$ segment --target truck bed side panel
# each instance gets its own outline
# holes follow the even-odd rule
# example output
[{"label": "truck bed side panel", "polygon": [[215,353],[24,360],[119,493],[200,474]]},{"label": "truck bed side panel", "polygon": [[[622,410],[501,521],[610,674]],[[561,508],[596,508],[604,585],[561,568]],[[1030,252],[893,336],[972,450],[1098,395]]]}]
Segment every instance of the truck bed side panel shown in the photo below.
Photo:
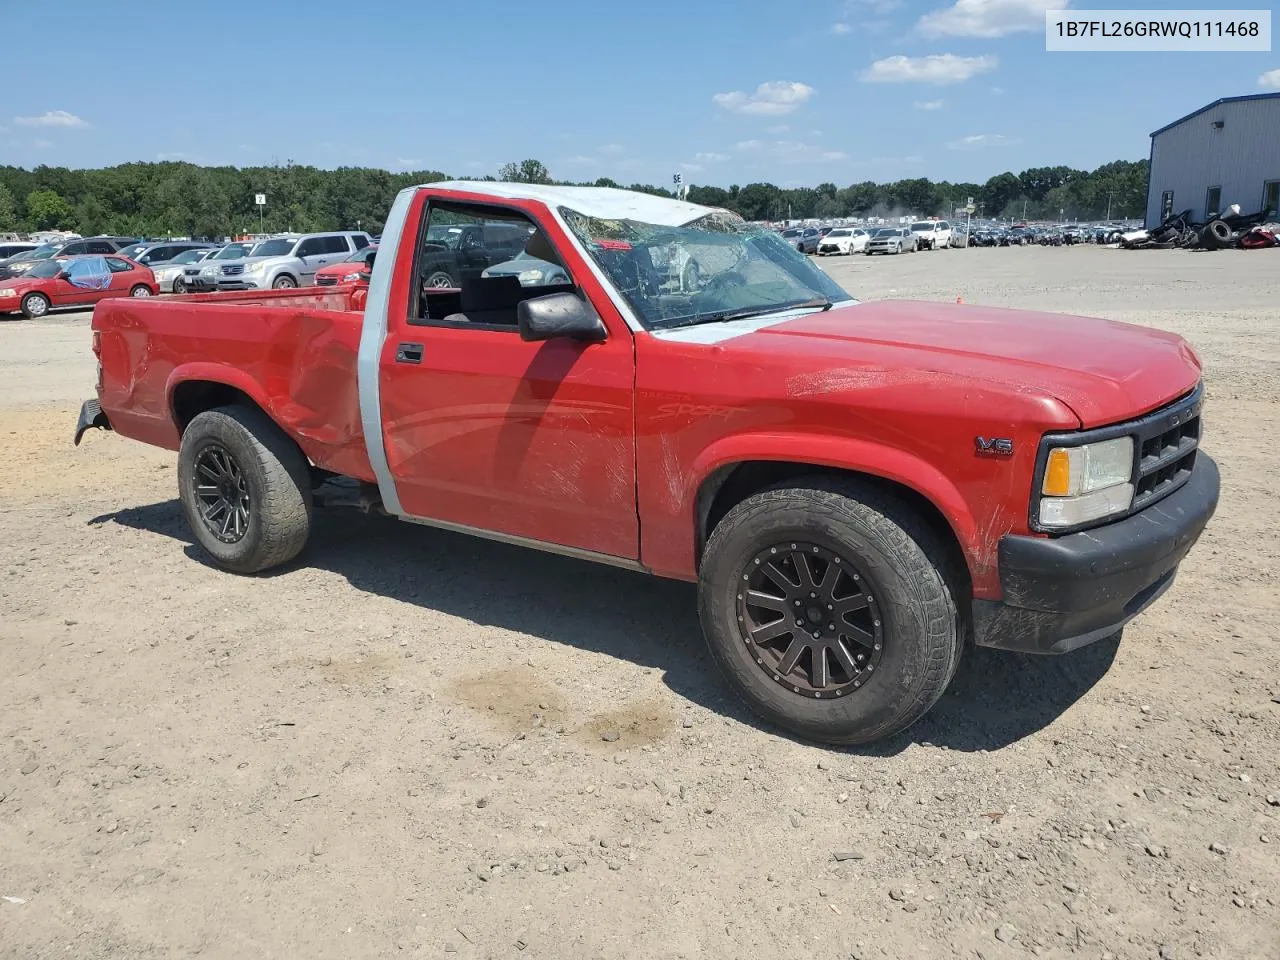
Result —
[{"label": "truck bed side panel", "polygon": [[363,479],[373,479],[362,435],[357,392],[356,358],[362,314],[349,310],[350,290],[314,291],[174,298],[163,300],[116,299],[102,302],[94,313],[93,328],[100,333],[103,374],[100,400],[115,430],[125,436],[176,450],[181,436],[174,417],[173,396],[182,383],[197,380],[219,382],[245,392],[291,435],[318,467]]}]

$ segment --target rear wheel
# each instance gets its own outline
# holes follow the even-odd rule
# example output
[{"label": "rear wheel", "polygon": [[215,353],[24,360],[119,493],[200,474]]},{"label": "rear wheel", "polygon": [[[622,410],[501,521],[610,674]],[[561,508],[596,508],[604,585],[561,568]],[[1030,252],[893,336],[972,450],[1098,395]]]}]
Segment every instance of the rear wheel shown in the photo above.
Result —
[{"label": "rear wheel", "polygon": [[429,273],[424,283],[424,287],[435,289],[444,289],[455,288],[459,286],[452,275],[446,270],[437,268]]},{"label": "rear wheel", "polygon": [[178,462],[179,491],[184,511],[195,538],[220,567],[239,573],[257,573],[290,561],[303,549],[309,534],[312,503],[309,464],[295,443],[261,411],[243,406],[227,406],[203,412],[194,418],[183,433]]},{"label": "rear wheel", "polygon": [[151,297],[152,293],[151,289],[145,285],[140,284],[134,286],[130,291],[130,296],[135,298],[146,297]]},{"label": "rear wheel", "polygon": [[26,318],[33,319],[42,317],[48,313],[50,306],[50,301],[45,295],[38,293],[31,293],[22,299],[20,306],[21,311]]},{"label": "rear wheel", "polygon": [[700,616],[712,655],[736,691],[760,716],[806,739],[839,744],[866,743],[899,732],[923,716],[940,697],[953,676],[964,644],[956,607],[946,575],[944,555],[935,538],[902,503],[862,484],[815,478],[808,483],[764,491],[736,505],[714,529],[702,561],[699,584]]}]

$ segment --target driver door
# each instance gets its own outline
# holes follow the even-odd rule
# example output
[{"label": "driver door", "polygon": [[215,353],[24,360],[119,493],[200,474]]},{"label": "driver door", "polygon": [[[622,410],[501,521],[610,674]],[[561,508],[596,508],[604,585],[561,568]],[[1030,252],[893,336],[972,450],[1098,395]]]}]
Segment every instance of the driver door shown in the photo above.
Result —
[{"label": "driver door", "polygon": [[103,256],[85,256],[69,261],[64,268],[64,275],[55,279],[52,299],[55,304],[64,305],[92,304],[108,295],[112,276]]},{"label": "driver door", "polygon": [[[407,304],[391,305],[380,367],[381,412],[386,455],[401,506],[408,515],[430,521],[629,560],[639,557],[639,530],[635,504],[634,358],[630,334],[577,255],[548,232],[536,255],[557,261],[572,278],[572,286],[539,287],[542,281],[523,285],[513,276],[483,278],[469,270],[462,273],[460,290],[426,288],[426,274],[438,267],[439,253],[420,241]],[[592,300],[610,333],[603,342],[587,343],[565,339],[530,342],[522,340],[515,320],[519,301],[555,290],[575,290],[584,297],[592,287],[598,292]],[[471,227],[495,220],[530,227],[538,205],[514,200],[503,204],[441,202],[423,208],[429,223]],[[417,230],[403,241],[410,244],[427,233]]]}]

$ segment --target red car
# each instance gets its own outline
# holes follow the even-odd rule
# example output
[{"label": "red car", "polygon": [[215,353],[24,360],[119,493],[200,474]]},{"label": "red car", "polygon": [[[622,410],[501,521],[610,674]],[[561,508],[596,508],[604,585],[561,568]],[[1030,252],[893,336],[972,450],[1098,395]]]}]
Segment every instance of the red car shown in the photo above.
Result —
[{"label": "red car", "polygon": [[[459,181],[406,188],[393,203],[370,285],[264,291],[145,303],[104,302],[93,312],[93,350],[99,362],[97,395],[83,405],[74,440],[94,426],[177,451],[176,486],[195,542],[223,569],[252,575],[298,556],[329,497],[315,493],[334,474],[352,479],[348,503],[412,521],[697,583],[699,613],[711,654],[736,692],[766,719],[806,739],[858,744],[890,735],[922,716],[949,686],[966,643],[1026,653],[1064,653],[1114,634],[1166,591],[1218,505],[1219,469],[1199,446],[1204,389],[1199,358],[1176,334],[1104,320],[933,302],[859,302],[790,243],[725,211],[617,189]],[[422,283],[442,262],[432,220],[464,239],[447,263],[458,289]],[[518,276],[487,273],[511,257],[508,237],[522,237],[529,266]],[[555,577],[536,572],[531,590],[550,591]],[[120,578],[120,597],[150,585]],[[497,583],[477,569],[477,592]]]},{"label": "red car", "polygon": [[159,294],[159,289],[152,270],[130,259],[116,255],[85,255],[43,261],[22,276],[0,282],[0,314],[20,312],[29,319],[43,317],[53,308],[90,306],[109,297],[150,297]]},{"label": "red car", "polygon": [[377,250],[377,245],[372,245],[356,251],[344,260],[318,269],[315,273],[313,283],[318,286],[332,286],[341,283],[357,282],[367,285],[369,280]]}]

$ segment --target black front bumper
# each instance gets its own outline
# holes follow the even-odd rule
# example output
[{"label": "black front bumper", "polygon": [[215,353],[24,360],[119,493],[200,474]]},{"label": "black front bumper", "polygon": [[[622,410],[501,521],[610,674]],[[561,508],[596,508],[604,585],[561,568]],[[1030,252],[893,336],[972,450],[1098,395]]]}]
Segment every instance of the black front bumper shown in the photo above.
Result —
[{"label": "black front bumper", "polygon": [[74,434],[74,445],[78,446],[81,441],[83,435],[88,429],[97,428],[108,430],[112,429],[108,418],[97,399],[91,399],[83,403]]},{"label": "black front bumper", "polygon": [[1215,461],[1198,451],[1192,475],[1180,489],[1125,520],[1053,539],[1006,535],[999,544],[999,572],[1004,597],[1002,601],[974,600],[973,608],[975,639],[978,645],[1026,653],[1065,653],[1113,634],[1150,605],[1172,585],[1178,565],[1198,539],[1218,505],[1220,477]]}]

